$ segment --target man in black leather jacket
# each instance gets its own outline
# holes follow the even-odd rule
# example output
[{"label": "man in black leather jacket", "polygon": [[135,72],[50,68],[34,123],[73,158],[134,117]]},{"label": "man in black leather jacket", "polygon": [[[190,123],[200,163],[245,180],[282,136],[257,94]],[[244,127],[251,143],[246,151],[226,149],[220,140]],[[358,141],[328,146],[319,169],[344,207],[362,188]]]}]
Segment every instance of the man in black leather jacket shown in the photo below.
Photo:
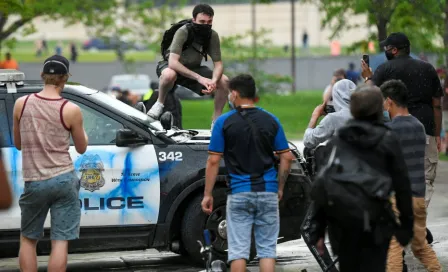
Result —
[{"label": "man in black leather jacket", "polygon": [[[350,229],[339,226],[333,222],[329,221],[323,209],[314,205],[311,220],[310,238],[312,243],[316,245],[319,251],[323,254],[323,245],[326,227],[328,226],[331,246],[333,251],[339,258],[341,272],[371,272],[378,272],[385,271],[388,248],[392,235],[396,236],[401,245],[406,246],[410,241],[413,235],[413,219],[411,186],[405,162],[398,139],[383,123],[383,98],[379,88],[371,86],[365,86],[357,89],[351,97],[350,106],[351,112],[354,118],[338,131],[336,137],[349,143],[352,147],[361,149],[365,160],[376,166],[383,171],[388,172],[392,178],[392,184],[400,214],[400,225],[395,224],[392,216],[385,216],[383,221],[375,222],[373,232],[366,232],[354,226]],[[332,147],[331,139],[325,149],[331,151]],[[389,135],[383,137],[387,131]]]}]

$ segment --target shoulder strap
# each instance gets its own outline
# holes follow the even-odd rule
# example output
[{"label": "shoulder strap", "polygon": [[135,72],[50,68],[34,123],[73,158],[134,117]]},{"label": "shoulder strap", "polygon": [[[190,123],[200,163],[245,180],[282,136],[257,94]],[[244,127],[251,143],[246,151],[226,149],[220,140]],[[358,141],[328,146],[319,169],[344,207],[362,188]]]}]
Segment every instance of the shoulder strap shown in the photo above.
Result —
[{"label": "shoulder strap", "polygon": [[165,31],[162,39],[161,46],[161,53],[164,60],[167,61],[169,53],[169,49],[171,45],[175,34],[181,27],[186,26],[188,33],[187,39],[183,45],[182,50],[183,51],[190,47],[193,42],[194,38],[192,34],[192,28],[191,30],[192,23],[191,19],[185,19],[175,23],[171,24],[171,27]]},{"label": "shoulder strap", "polygon": [[185,24],[187,29],[188,34],[187,39],[183,46],[183,50],[187,49],[190,45],[191,46],[194,40],[194,36],[192,28],[192,24],[193,23],[189,22]]},{"label": "shoulder strap", "polygon": [[236,109],[239,114],[249,125],[250,126],[252,135],[255,140],[256,145],[257,149],[259,148],[259,144],[261,144],[262,145],[261,150],[263,150],[269,154],[272,158],[274,165],[276,161],[273,150],[272,145],[263,135],[259,129],[254,123],[251,119],[246,116],[247,112],[243,111],[241,107],[236,108]]}]

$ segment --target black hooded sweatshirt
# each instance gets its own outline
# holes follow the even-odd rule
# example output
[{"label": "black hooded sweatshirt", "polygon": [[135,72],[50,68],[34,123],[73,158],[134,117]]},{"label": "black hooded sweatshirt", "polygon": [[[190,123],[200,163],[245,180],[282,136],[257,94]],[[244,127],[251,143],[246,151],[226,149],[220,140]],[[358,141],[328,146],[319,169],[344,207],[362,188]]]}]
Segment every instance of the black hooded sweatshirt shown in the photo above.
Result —
[{"label": "black hooded sweatshirt", "polygon": [[[399,219],[401,226],[397,229],[389,229],[394,224],[388,224],[384,226],[390,230],[384,229],[384,234],[396,232],[397,237],[400,241],[398,232],[405,232],[405,240],[412,238],[413,223],[412,192],[406,164],[401,149],[400,143],[396,135],[387,127],[382,123],[370,123],[365,121],[349,120],[344,127],[340,128],[335,136],[361,151],[364,160],[377,167],[378,170],[388,172],[392,179],[392,188],[395,193],[397,207],[400,213]],[[328,222],[323,210],[318,207],[314,206],[314,211],[311,220],[312,243],[316,243],[318,239],[324,237],[327,224],[330,228],[334,227],[338,228],[338,226],[331,226],[332,222]],[[325,149],[323,156],[327,158],[332,148],[332,141],[330,140]],[[330,241],[338,237],[331,237],[333,232],[329,229],[330,237]],[[387,235],[385,235],[386,240],[391,238]]]}]

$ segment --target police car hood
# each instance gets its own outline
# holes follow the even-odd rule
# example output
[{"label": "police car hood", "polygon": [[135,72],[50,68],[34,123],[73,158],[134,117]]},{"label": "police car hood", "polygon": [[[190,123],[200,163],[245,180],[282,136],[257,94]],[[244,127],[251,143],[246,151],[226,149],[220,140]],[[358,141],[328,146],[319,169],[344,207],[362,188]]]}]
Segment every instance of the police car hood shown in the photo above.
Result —
[{"label": "police car hood", "polygon": [[195,129],[190,131],[194,131],[197,134],[192,137],[189,141],[190,142],[204,142],[208,143],[210,140],[211,136],[211,132],[210,130],[202,129]]},{"label": "police car hood", "polygon": [[[203,143],[208,144],[210,141],[211,136],[211,132],[210,130],[202,129],[197,129],[193,130],[189,130],[198,133],[192,137],[190,137],[192,138],[186,142],[188,143]],[[292,150],[296,150],[299,152],[303,152],[303,143],[298,141],[295,145],[293,142],[288,141],[289,148]]]}]

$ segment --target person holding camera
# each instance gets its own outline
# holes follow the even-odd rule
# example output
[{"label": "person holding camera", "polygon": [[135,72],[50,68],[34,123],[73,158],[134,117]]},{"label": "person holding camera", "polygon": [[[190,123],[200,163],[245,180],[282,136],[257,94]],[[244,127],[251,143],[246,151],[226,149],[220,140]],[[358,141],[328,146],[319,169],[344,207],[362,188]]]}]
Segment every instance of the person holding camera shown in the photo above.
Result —
[{"label": "person holding camera", "polygon": [[[350,97],[352,93],[356,88],[356,85],[351,80],[343,79],[335,83],[332,89],[332,99],[335,112],[327,113],[325,111],[326,104],[324,103],[316,107],[311,117],[308,128],[306,130],[304,136],[304,146],[308,149],[313,149],[330,138],[338,128],[342,126],[352,117],[350,111],[349,104],[350,106]],[[318,120],[321,116],[325,116],[319,124],[317,125]]]},{"label": "person holding camera", "polygon": [[339,81],[339,80],[346,79],[346,74],[343,68],[334,71],[331,82],[325,89],[323,95],[323,102],[326,106],[326,109],[327,113],[334,112],[334,109],[332,99],[332,89],[335,83]]},{"label": "person holding camera", "polygon": [[385,82],[392,79],[401,80],[407,87],[409,94],[409,103],[408,105],[409,113],[418,119],[424,126],[426,134],[425,167],[426,185],[426,206],[428,206],[434,191],[434,184],[438,160],[438,152],[441,151],[441,141],[440,137],[442,122],[442,114],[441,99],[443,95],[443,90],[437,73],[434,67],[429,63],[421,60],[415,59],[410,56],[410,42],[407,36],[402,32],[392,33],[379,45],[384,48],[386,57],[388,61],[379,66],[374,74],[366,62],[362,60],[362,75],[368,83],[380,86]]}]

